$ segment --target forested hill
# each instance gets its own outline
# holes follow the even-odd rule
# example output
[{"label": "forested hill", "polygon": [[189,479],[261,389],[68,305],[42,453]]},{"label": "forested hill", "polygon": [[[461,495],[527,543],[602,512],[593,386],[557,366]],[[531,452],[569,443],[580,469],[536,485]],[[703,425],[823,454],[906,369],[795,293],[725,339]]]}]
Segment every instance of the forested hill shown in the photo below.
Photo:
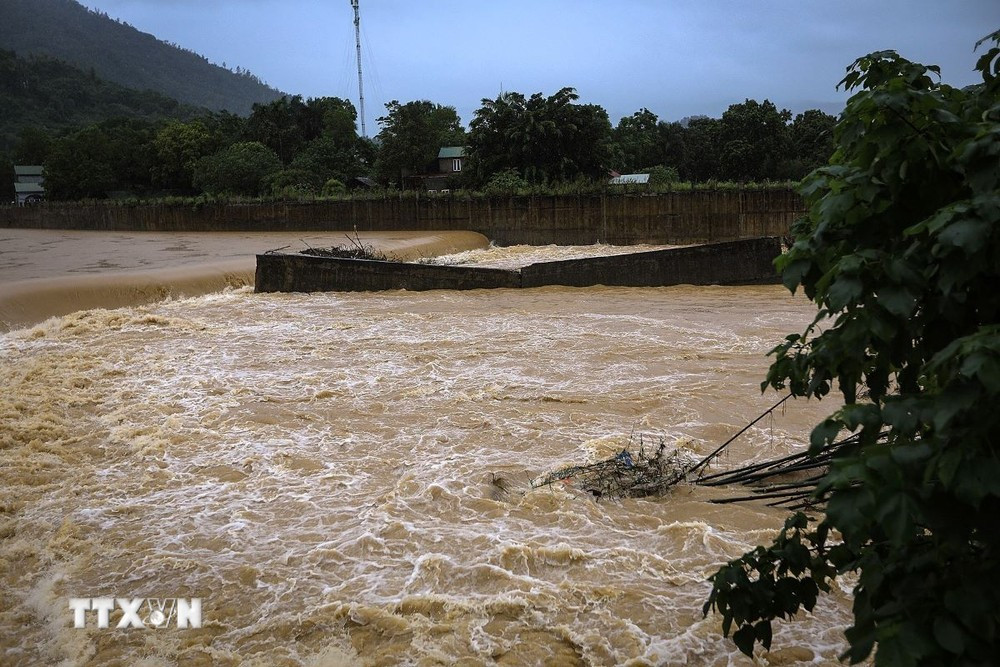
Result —
[{"label": "forested hill", "polygon": [[271,101],[281,96],[281,92],[268,86],[248,72],[236,73],[211,63],[201,55],[164,42],[131,26],[90,10],[73,0],[0,0],[0,48],[11,50],[23,57],[30,54],[45,55],[67,62],[85,71],[93,70],[100,78],[139,90],[150,89],[190,105],[248,115],[254,103]]},{"label": "forested hill", "polygon": [[0,150],[11,147],[22,128],[34,127],[54,132],[100,122],[113,118],[127,118],[151,120],[166,118],[186,119],[202,115],[206,110],[179,103],[173,99],[149,90],[139,91],[102,80],[91,71],[85,72],[60,61],[42,56],[27,59],[16,57],[13,52],[0,49]]}]

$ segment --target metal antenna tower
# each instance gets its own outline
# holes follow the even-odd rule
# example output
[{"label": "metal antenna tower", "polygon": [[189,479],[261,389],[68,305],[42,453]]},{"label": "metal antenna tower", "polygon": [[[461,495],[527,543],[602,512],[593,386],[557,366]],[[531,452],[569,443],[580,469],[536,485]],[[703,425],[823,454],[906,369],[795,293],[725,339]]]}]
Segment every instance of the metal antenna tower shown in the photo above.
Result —
[{"label": "metal antenna tower", "polygon": [[363,90],[361,41],[360,26],[359,0],[351,0],[351,4],[354,11],[354,21],[356,40],[357,63],[358,71],[359,108],[361,132],[363,137],[367,137],[365,121],[364,95]]}]

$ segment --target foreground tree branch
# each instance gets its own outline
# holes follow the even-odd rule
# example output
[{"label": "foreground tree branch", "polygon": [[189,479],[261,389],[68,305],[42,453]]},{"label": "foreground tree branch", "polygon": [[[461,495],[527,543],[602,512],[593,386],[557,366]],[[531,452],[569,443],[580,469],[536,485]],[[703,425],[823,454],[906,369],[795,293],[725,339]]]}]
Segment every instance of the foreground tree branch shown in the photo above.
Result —
[{"label": "foreground tree branch", "polygon": [[870,54],[853,63],[841,84],[854,93],[835,129],[837,149],[828,166],[816,170],[802,183],[809,214],[794,226],[795,245],[777,262],[786,286],[794,292],[800,285],[818,308],[816,320],[803,334],[792,334],[772,351],[774,360],[764,385],[819,399],[837,388],[847,404],[812,430],[810,453],[817,456],[845,430],[856,433],[857,447],[834,458],[815,491],[827,504],[816,522],[800,512],[791,516],[775,541],[725,565],[710,578],[712,590],[703,612],[720,612],[724,631],[749,656],[757,643],[770,649],[773,620],[811,609],[839,575],[856,572],[853,625],[845,630],[850,647],[844,656],[853,663],[875,654],[875,665],[995,665],[1000,620],[1000,324],[1000,31],[977,43],[988,45],[976,64],[983,83],[962,90],[934,81],[939,70],[907,61],[891,51]]}]

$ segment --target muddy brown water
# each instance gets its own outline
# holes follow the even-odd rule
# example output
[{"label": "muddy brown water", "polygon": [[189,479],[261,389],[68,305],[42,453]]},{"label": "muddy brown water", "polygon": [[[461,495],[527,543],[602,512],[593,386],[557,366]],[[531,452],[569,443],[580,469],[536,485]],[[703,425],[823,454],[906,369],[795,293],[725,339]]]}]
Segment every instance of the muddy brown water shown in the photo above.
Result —
[{"label": "muddy brown water", "polygon": [[[4,664],[419,664],[584,664],[751,665],[721,634],[720,619],[701,615],[709,575],[723,562],[770,538],[786,515],[761,505],[714,505],[710,498],[738,492],[683,486],[660,498],[597,502],[568,488],[529,489],[528,480],[561,467],[601,459],[640,438],[703,455],[777,400],[759,389],[771,346],[812,319],[812,305],[776,286],[758,287],[584,288],[364,294],[255,294],[246,288],[119,309],[81,311],[0,335],[0,662]],[[199,630],[74,629],[69,597],[202,597],[204,626]],[[835,664],[850,615],[850,594],[839,590],[810,613],[776,626],[773,654],[758,657],[758,664]],[[734,443],[716,470],[801,450],[810,426],[835,408],[831,403],[793,401]],[[498,492],[494,474],[508,480],[510,493]]]},{"label": "muddy brown water", "polygon": [[236,232],[214,233],[159,232],[105,232],[66,230],[1,229],[0,234],[0,331],[28,326],[55,315],[65,315],[85,308],[116,307],[151,303],[170,298],[199,295],[254,284],[255,254],[275,250],[294,252],[310,247],[351,246],[358,244],[375,248],[400,261],[415,261],[447,254],[488,248],[490,240],[476,232],[357,232],[352,230],[321,232]]}]

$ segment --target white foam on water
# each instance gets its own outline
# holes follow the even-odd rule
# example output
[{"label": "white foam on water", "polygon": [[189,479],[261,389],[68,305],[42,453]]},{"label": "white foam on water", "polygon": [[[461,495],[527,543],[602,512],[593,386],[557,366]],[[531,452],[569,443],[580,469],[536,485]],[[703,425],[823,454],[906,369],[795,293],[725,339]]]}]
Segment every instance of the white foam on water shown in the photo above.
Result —
[{"label": "white foam on water", "polygon": [[[353,661],[555,661],[744,664],[714,617],[701,619],[707,576],[720,564],[768,538],[784,519],[780,512],[757,506],[711,506],[714,490],[680,486],[663,498],[598,503],[567,488],[528,489],[528,480],[562,466],[587,463],[632,442],[664,439],[695,457],[706,453],[776,400],[758,391],[771,342],[807,323],[812,309],[776,288],[564,289],[372,294],[262,295],[240,290],[128,309],[82,312],[0,337],[1,443],[8,465],[0,471],[0,515],[11,535],[0,539],[0,573],[7,590],[0,628],[27,630],[0,633],[0,651],[34,662],[139,659],[349,664]],[[203,597],[204,630],[106,634],[71,629],[67,599],[108,593],[124,597]],[[835,407],[797,401],[785,414],[752,429],[716,467],[795,451],[803,446],[809,426]],[[807,647],[819,660],[832,660],[844,647],[838,630],[849,616],[849,596],[840,592],[817,613],[777,629],[775,645]],[[497,489],[494,474],[508,481],[509,493]]]}]

